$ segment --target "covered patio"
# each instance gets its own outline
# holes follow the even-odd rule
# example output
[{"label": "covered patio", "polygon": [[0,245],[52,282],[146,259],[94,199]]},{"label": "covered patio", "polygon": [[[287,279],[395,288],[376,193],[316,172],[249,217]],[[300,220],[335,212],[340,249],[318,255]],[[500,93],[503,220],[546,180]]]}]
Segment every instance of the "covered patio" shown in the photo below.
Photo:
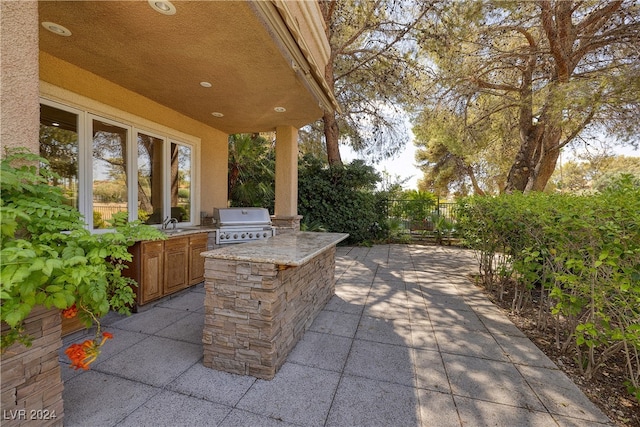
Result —
[{"label": "covered patio", "polygon": [[[109,200],[115,209],[128,211],[130,220],[140,218],[158,226],[165,217],[175,217],[181,207],[180,226],[200,225],[204,216],[228,204],[228,138],[229,134],[269,132],[275,135],[276,147],[274,224],[284,231],[298,230],[297,191],[298,129],[340,108],[323,74],[330,54],[320,7],[315,1],[206,1],[178,2],[158,1],[49,1],[2,2],[2,91],[0,136],[3,147],[24,147],[51,160],[57,158],[46,149],[60,143],[40,136],[41,125],[50,131],[65,130],[63,160],[70,171],[60,173],[66,180],[65,189],[92,229],[103,228],[91,218],[104,207],[98,188],[105,185],[108,169],[94,148],[105,144],[104,135],[112,146],[106,157],[117,158],[118,174],[125,176],[120,185],[118,200]],[[177,160],[180,149],[186,150],[181,160]]]},{"label": "covered patio", "polygon": [[[583,426],[612,425],[611,421],[527,338],[467,278],[476,268],[472,252],[463,249],[410,245],[381,245],[372,247],[338,247],[336,259],[336,293],[300,341],[273,380],[268,381],[211,370],[202,366],[202,328],[204,321],[204,288],[200,285],[128,318],[116,315],[105,320],[104,328],[115,335],[90,371],[73,371],[62,353],[60,359],[63,366],[65,426],[197,426],[201,425],[244,426],[294,425],[303,426]],[[87,338],[77,334],[66,338],[65,345]]]}]

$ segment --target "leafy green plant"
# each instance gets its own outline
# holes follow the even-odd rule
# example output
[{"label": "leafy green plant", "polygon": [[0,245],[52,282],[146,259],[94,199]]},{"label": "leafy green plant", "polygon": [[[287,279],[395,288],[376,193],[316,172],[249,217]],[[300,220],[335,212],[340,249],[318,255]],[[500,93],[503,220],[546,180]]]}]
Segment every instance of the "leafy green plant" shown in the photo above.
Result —
[{"label": "leafy green plant", "polygon": [[367,166],[361,161],[356,160],[349,164],[342,166],[328,166],[318,159],[306,154],[299,164],[298,211],[307,224],[321,223],[327,231],[349,233],[348,243],[355,244],[361,244],[365,242],[378,240],[385,235],[386,211],[383,207],[383,200],[374,193],[375,187],[380,177],[371,166]]},{"label": "leafy green plant", "polygon": [[525,196],[521,194],[468,198],[460,203],[457,223],[470,247],[476,249],[485,285],[492,287],[497,283],[513,296],[513,309],[518,310],[528,303],[537,304],[538,328],[542,330],[551,325],[555,328],[556,346],[563,351],[573,351],[578,365],[586,378],[594,377],[615,355],[624,357],[629,391],[637,396],[640,384],[640,185],[634,177],[623,175],[596,194],[580,196],[534,193]]},{"label": "leafy green plant", "polygon": [[304,217],[303,218],[301,224],[301,228],[300,226],[301,231],[320,232],[325,232],[327,231],[325,226],[318,220],[312,222],[306,221]]},{"label": "leafy green plant", "polygon": [[107,224],[103,218],[101,213],[97,211],[93,211],[92,216],[93,214],[93,221],[94,227],[99,229],[106,228]]},{"label": "leafy green plant", "polygon": [[268,208],[272,213],[274,206],[275,182],[275,151],[271,142],[257,134],[233,134],[228,137],[229,148],[228,171],[228,191],[230,206],[237,207],[258,206]]},{"label": "leafy green plant", "polygon": [[396,217],[390,217],[387,222],[389,241],[396,243],[409,243],[411,240],[411,236],[407,229],[405,228],[402,220]]},{"label": "leafy green plant", "polygon": [[436,213],[430,214],[430,221],[433,226],[433,232],[435,239],[437,245],[442,245],[444,237],[450,238],[454,227],[454,224],[443,216]]},{"label": "leafy green plant", "polygon": [[76,313],[88,328],[111,309],[127,315],[134,300],[134,281],[121,275],[126,262],[132,260],[127,248],[137,240],[150,240],[166,238],[163,233],[138,221],[126,222],[126,212],[114,215],[111,225],[115,232],[93,234],[85,228],[85,223],[77,210],[65,204],[65,197],[60,189],[49,184],[56,176],[46,168],[38,168],[47,161],[23,149],[9,153],[0,163],[0,178],[2,182],[0,208],[0,276],[1,280],[0,297],[2,307],[1,318],[4,330],[1,342],[2,352],[17,341],[29,346],[31,340],[24,327],[24,321],[36,304]]},{"label": "leafy green plant", "polygon": [[406,217],[413,221],[421,221],[429,217],[431,212],[436,205],[437,201],[437,197],[433,193],[415,190],[409,190],[404,193],[403,196],[407,201],[404,206],[404,213]]},{"label": "leafy green plant", "polygon": [[427,231],[431,232],[433,228],[433,224],[431,220],[431,216],[437,204],[438,199],[433,193],[415,190],[408,190],[393,194],[388,194],[396,198],[387,197],[388,209],[388,217],[402,221],[403,227],[410,231]]}]

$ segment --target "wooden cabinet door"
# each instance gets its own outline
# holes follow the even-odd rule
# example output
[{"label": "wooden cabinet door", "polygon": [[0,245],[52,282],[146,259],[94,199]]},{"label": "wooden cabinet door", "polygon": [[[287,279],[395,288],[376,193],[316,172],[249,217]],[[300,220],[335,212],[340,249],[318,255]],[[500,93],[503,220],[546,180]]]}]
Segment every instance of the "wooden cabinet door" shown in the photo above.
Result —
[{"label": "wooden cabinet door", "polygon": [[159,298],[163,295],[163,264],[164,266],[163,249],[164,243],[160,241],[141,242],[141,266],[139,285],[137,292],[139,304],[144,304],[152,300]]},{"label": "wooden cabinet door", "polygon": [[202,282],[204,279],[204,257],[200,256],[200,253],[207,250],[207,244],[208,234],[197,234],[199,235],[190,236],[189,243],[189,256],[190,260],[189,275],[189,284],[192,285]]},{"label": "wooden cabinet door", "polygon": [[189,265],[189,237],[181,237],[179,238],[172,238],[164,242],[164,295],[166,295],[181,290],[189,285],[188,273]]}]

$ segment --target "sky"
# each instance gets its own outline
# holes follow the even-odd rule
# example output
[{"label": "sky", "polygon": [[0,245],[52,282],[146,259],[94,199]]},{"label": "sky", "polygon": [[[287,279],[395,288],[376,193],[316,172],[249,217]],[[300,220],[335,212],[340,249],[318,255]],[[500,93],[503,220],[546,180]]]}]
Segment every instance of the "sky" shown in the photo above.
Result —
[{"label": "sky", "polygon": [[[395,157],[373,165],[377,171],[381,173],[385,171],[390,175],[392,182],[395,182],[394,176],[398,176],[409,179],[403,186],[405,190],[417,189],[417,182],[422,177],[422,173],[416,166],[415,156],[416,148],[413,142],[413,135],[403,150]],[[347,147],[341,146],[340,148],[343,161],[348,162],[362,157]],[[640,157],[640,150],[634,150],[629,147],[620,147],[615,150],[617,154],[628,156]],[[367,165],[372,163],[367,161]]]},{"label": "sky", "polygon": [[415,155],[416,149],[412,138],[400,153],[394,157],[381,162],[377,164],[372,163],[345,146],[340,147],[341,158],[345,162],[351,162],[352,160],[362,158],[368,164],[373,165],[376,170],[381,173],[385,172],[389,174],[392,182],[395,182],[395,176],[409,179],[402,187],[407,190],[412,189],[417,189],[417,181],[422,177],[422,173],[416,166]]}]

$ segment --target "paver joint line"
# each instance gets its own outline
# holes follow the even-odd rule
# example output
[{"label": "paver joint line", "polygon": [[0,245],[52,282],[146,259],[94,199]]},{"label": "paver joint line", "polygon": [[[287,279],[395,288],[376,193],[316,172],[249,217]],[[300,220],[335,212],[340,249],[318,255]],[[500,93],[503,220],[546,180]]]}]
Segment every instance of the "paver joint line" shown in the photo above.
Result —
[{"label": "paver joint line", "polygon": [[[191,289],[150,309],[127,318],[113,317],[106,323],[115,336],[91,371],[79,372],[63,369],[65,412],[65,426],[126,426],[141,422],[148,425],[178,420],[196,425],[254,425],[269,426],[279,424],[337,426],[349,425],[422,426],[511,425],[521,426],[595,424],[612,425],[611,421],[572,384],[543,353],[536,351],[531,342],[465,278],[466,271],[475,271],[475,263],[469,250],[392,244],[369,247],[338,247],[336,255],[336,293],[293,350],[274,379],[267,381],[217,371],[202,366],[202,346],[191,329],[206,315],[198,306],[205,295],[201,288]],[[92,331],[65,339],[65,345],[83,340],[91,335]],[[62,351],[60,357],[63,368],[69,365]]]}]

